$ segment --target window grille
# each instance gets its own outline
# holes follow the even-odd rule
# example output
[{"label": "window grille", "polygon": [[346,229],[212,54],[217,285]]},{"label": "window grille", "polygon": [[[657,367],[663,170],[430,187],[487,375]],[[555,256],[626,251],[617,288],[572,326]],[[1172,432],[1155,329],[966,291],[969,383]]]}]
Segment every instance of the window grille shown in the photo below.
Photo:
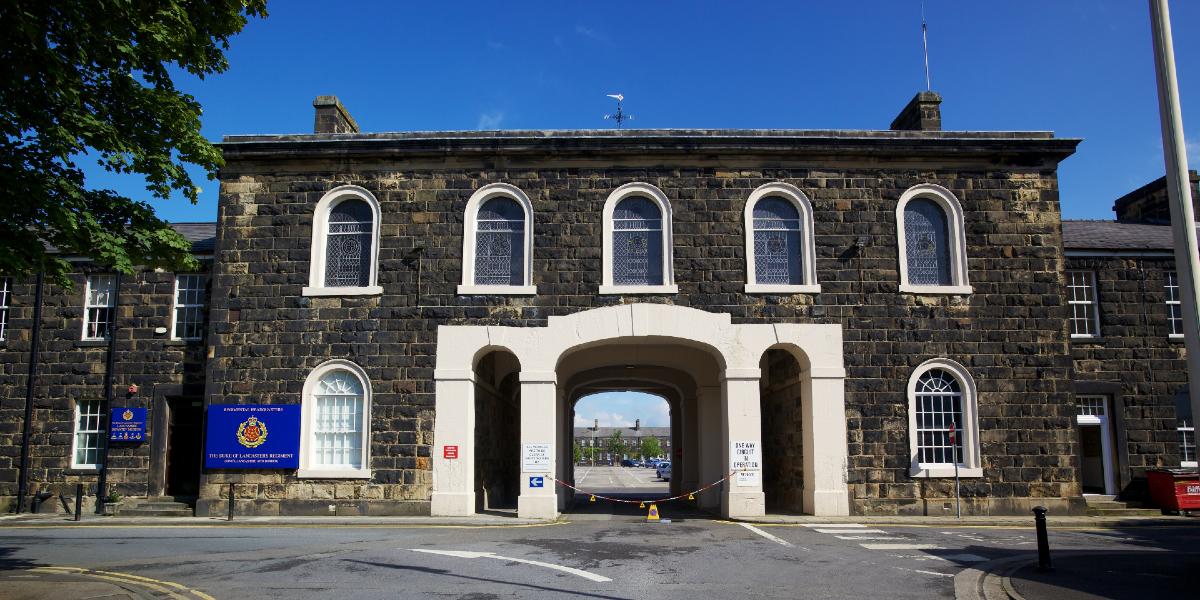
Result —
[{"label": "window grille", "polygon": [[12,295],[12,279],[8,277],[0,277],[0,341],[6,340],[9,311]]},{"label": "window grille", "polygon": [[83,339],[88,340],[96,340],[107,339],[110,334],[114,316],[115,300],[115,275],[92,275],[87,278],[85,296],[85,318]]},{"label": "window grille", "polygon": [[904,209],[904,227],[908,282],[914,285],[937,285],[948,286],[953,284],[950,267],[950,254],[947,216],[941,206],[929,199],[919,198],[906,203]]},{"label": "window grille", "polygon": [[77,400],[76,405],[76,411],[73,459],[72,468],[97,468],[102,441],[102,425],[101,400]]},{"label": "window grille", "polygon": [[1068,287],[1068,304],[1071,310],[1070,319],[1070,332],[1072,337],[1094,337],[1099,335],[1094,276],[1094,272],[1076,271],[1066,272]]},{"label": "window grille", "polygon": [[1106,416],[1107,412],[1107,398],[1103,396],[1077,396],[1076,401],[1076,405],[1077,415],[1084,416],[1098,416],[1096,417]]},{"label": "window grille", "polygon": [[755,283],[760,284],[784,284],[797,285],[802,284],[802,261],[800,252],[802,235],[799,212],[791,202],[780,198],[770,197],[758,201],[753,210]]},{"label": "window grille", "polygon": [[475,279],[476,285],[524,285],[525,217],[524,210],[516,200],[501,197],[487,200],[479,209],[476,221]]},{"label": "window grille", "polygon": [[[963,396],[959,382],[949,372],[939,369],[932,369],[922,374],[916,384],[915,395],[918,461],[922,464],[954,464],[955,454],[959,464],[964,465],[963,446],[963,415],[962,404]],[[949,432],[951,423],[956,425],[955,443],[951,446]]]},{"label": "window grille", "polygon": [[620,201],[614,209],[612,228],[612,245],[613,249],[612,266],[613,280],[616,285],[663,285],[663,223],[662,214],[658,206],[650,200],[642,197],[631,197]]},{"label": "window grille", "polygon": [[1180,435],[1180,444],[1181,466],[1189,466],[1194,467],[1198,464],[1194,426],[1190,421],[1185,419],[1179,421],[1178,431]]},{"label": "window grille", "polygon": [[346,371],[333,371],[321,377],[314,395],[313,446],[312,464],[324,467],[342,467],[358,469],[362,467],[363,420],[364,392],[361,384],[354,375]]},{"label": "window grille", "polygon": [[1177,273],[1169,271],[1166,275],[1165,291],[1166,289],[1166,302],[1168,313],[1168,331],[1170,337],[1181,337],[1184,335],[1180,291]]},{"label": "window grille", "polygon": [[207,278],[200,274],[176,275],[176,286],[174,313],[174,327],[172,335],[174,339],[196,340],[202,338],[204,333],[203,328],[206,297],[206,288]]},{"label": "window grille", "polygon": [[370,285],[371,251],[374,216],[371,208],[366,201],[352,199],[340,202],[331,209],[328,221],[328,233],[326,241],[326,256],[325,283],[326,287],[350,287]]}]

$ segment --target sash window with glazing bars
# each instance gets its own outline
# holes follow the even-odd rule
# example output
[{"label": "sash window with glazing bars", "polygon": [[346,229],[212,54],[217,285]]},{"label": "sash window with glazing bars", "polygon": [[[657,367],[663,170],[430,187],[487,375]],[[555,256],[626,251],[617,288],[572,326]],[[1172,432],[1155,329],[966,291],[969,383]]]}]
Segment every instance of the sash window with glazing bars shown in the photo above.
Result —
[{"label": "sash window with glazing bars", "polygon": [[[963,413],[962,406],[963,396],[959,382],[949,372],[939,369],[931,369],[920,376],[916,384],[915,396],[917,433],[918,462],[923,465],[936,464],[952,465],[956,455],[958,464],[963,465]],[[949,433],[951,423],[955,424],[955,443],[951,445]]]},{"label": "sash window with glazing bars", "polygon": [[92,275],[87,278],[85,294],[85,318],[83,339],[88,340],[98,340],[107,339],[111,330],[115,297],[115,275]]},{"label": "sash window with glazing bars", "polygon": [[313,451],[311,465],[323,467],[344,467],[357,469],[362,468],[362,453],[364,418],[363,412],[364,400],[364,391],[356,376],[346,371],[333,371],[323,376],[314,395],[315,408],[313,424]]}]

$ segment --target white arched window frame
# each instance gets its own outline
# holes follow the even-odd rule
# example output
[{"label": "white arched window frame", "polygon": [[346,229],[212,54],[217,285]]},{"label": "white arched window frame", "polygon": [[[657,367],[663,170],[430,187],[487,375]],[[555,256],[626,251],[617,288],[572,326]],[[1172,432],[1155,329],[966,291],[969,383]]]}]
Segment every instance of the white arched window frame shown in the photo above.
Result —
[{"label": "white arched window frame", "polygon": [[[378,200],[367,190],[358,186],[347,185],[334,188],[325,194],[317,203],[314,213],[309,271],[309,285],[302,288],[302,296],[357,296],[382,294],[382,287],[377,284],[377,273],[379,249],[381,212]],[[368,286],[341,286],[331,287],[325,285],[326,276],[327,240],[329,233],[329,215],[336,205],[347,200],[363,200],[372,210],[371,246],[368,270]]]},{"label": "white arched window frame", "polygon": [[[820,287],[816,278],[815,252],[812,205],[806,195],[799,189],[792,185],[780,182],[763,185],[752,192],[747,201],[744,212],[746,267],[747,282],[745,288],[746,293],[776,293],[783,294],[806,293],[820,293]],[[754,210],[759,201],[771,197],[781,198],[792,203],[798,212],[800,223],[800,239],[799,258],[801,262],[801,284],[763,284],[757,283],[755,248]]]},{"label": "white arched window frame", "polygon": [[[603,208],[603,267],[602,284],[599,290],[599,294],[674,294],[679,292],[673,275],[673,257],[672,212],[670,203],[666,196],[658,187],[645,183],[636,182],[623,185],[614,190],[607,199]],[[613,240],[613,218],[616,207],[623,200],[632,197],[643,197],[656,204],[662,215],[662,264],[663,283],[659,285],[614,285],[613,268],[614,251]]]},{"label": "white arched window frame", "polygon": [[[896,208],[897,238],[900,280],[899,291],[903,293],[924,294],[952,294],[965,295],[973,292],[968,280],[968,274],[963,210],[957,198],[946,188],[933,184],[920,184],[910,188],[901,195]],[[917,199],[927,199],[932,201],[944,211],[947,223],[947,240],[949,248],[949,257],[950,285],[912,285],[909,280],[907,247],[905,231],[905,208],[909,202]]]},{"label": "white arched window frame", "polygon": [[[370,458],[372,390],[369,379],[361,367],[349,361],[337,359],[322,363],[310,372],[303,387],[299,469],[297,477],[312,478],[370,479],[371,475]],[[357,380],[362,392],[362,407],[357,416],[360,441],[358,468],[321,465],[315,457],[318,409],[315,396],[319,391],[320,383],[326,376],[338,372],[345,373]]]},{"label": "white arched window frame", "polygon": [[918,398],[920,391],[918,385],[924,375],[932,371],[940,371],[950,376],[957,382],[961,395],[961,423],[956,423],[956,435],[961,436],[962,455],[958,457],[958,477],[982,477],[982,471],[979,438],[977,390],[974,381],[967,369],[957,362],[946,358],[934,358],[919,365],[910,376],[907,387],[910,459],[910,475],[914,477],[952,477],[956,474],[953,462],[920,462],[918,443]]},{"label": "white arched window frame", "polygon": [[[533,226],[533,212],[532,203],[524,192],[515,186],[503,183],[496,183],[481,187],[469,199],[465,210],[463,248],[462,278],[456,292],[461,295],[483,294],[494,295],[536,295],[536,286],[532,284]],[[498,197],[508,198],[520,205],[524,213],[523,262],[523,285],[477,285],[475,281],[477,232],[479,209],[487,201]]]}]

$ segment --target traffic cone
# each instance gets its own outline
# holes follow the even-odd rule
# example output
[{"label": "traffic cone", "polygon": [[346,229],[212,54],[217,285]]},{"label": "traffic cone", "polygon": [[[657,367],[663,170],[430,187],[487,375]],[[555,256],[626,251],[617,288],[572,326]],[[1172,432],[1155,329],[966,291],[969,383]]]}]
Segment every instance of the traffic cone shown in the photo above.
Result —
[{"label": "traffic cone", "polygon": [[640,502],[639,504],[639,508],[643,509],[645,508],[645,504],[644,502]]},{"label": "traffic cone", "polygon": [[596,501],[596,497],[593,495],[591,495],[589,501],[590,502],[594,503]]},{"label": "traffic cone", "polygon": [[695,497],[694,494],[690,493],[689,492],[688,499],[690,501],[695,501]]},{"label": "traffic cone", "polygon": [[659,521],[660,519],[659,511],[655,503],[651,503],[646,521],[649,522]]}]

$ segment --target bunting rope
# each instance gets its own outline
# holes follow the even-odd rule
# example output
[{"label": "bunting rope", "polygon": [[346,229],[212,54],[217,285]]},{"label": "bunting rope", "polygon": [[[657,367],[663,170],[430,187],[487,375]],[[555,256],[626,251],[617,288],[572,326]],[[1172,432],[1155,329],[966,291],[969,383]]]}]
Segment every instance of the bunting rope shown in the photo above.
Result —
[{"label": "bunting rope", "polygon": [[715,481],[695,490],[668,497],[653,499],[632,499],[614,498],[589,492],[576,487],[564,481],[555,478],[551,478],[555,483],[564,487],[589,496],[592,500],[597,499],[603,499],[611,502],[631,504],[662,503],[678,500],[683,498],[694,499],[694,495],[712,488],[728,480],[740,470],[733,470],[723,477]]}]

